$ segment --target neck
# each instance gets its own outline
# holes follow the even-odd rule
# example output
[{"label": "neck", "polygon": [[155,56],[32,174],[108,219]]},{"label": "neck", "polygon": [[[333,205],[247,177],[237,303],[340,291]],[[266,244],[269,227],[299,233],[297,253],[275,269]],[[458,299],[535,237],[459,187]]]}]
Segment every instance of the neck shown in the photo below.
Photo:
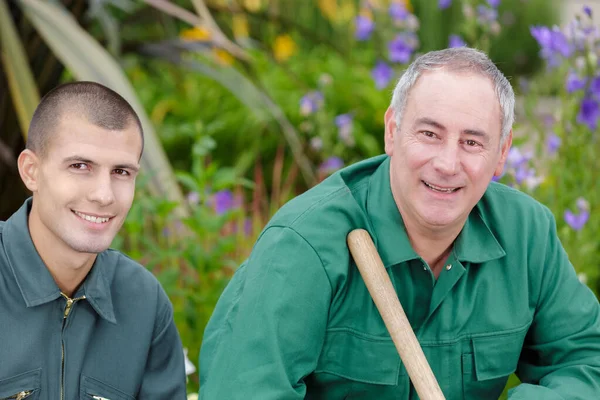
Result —
[{"label": "neck", "polygon": [[427,263],[437,279],[446,262],[452,249],[453,243],[458,236],[462,228],[461,226],[442,229],[435,229],[423,227],[413,223],[407,219],[404,220],[406,230],[411,244],[416,253]]},{"label": "neck", "polygon": [[30,234],[35,248],[61,291],[67,296],[72,297],[83,281],[91,269],[96,258],[96,254],[77,252],[64,243],[43,225],[32,210],[28,219],[28,225]]}]

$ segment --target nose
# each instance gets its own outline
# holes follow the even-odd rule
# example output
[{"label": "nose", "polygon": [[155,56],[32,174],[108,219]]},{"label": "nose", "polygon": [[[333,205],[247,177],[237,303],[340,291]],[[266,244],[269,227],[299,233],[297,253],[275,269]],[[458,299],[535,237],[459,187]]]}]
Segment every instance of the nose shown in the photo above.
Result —
[{"label": "nose", "polygon": [[457,144],[450,143],[446,143],[441,147],[436,155],[433,160],[433,164],[435,169],[441,174],[446,175],[456,175],[459,171],[460,166],[459,153],[459,148]]},{"label": "nose", "polygon": [[102,206],[107,206],[111,204],[115,201],[115,197],[110,173],[104,173],[96,175],[98,176],[93,181],[93,186],[89,189],[88,196],[89,200],[98,204]]}]

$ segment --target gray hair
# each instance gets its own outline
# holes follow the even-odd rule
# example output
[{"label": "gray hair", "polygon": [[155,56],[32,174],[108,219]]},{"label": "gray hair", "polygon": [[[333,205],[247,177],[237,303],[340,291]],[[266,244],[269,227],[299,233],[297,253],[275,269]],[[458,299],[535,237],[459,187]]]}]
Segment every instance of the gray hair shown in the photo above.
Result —
[{"label": "gray hair", "polygon": [[424,71],[436,70],[444,68],[454,72],[473,72],[489,78],[493,84],[500,104],[501,112],[501,144],[507,138],[514,122],[515,95],[511,85],[507,79],[486,54],[478,50],[465,47],[459,47],[429,52],[417,58],[408,68],[400,78],[394,90],[391,105],[394,111],[396,124],[399,128],[410,90]]}]

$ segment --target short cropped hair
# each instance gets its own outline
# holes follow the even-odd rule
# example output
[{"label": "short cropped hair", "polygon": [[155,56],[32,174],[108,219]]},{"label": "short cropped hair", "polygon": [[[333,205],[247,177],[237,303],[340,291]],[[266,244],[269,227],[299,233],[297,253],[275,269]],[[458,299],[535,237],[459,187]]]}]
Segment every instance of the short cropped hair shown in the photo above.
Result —
[{"label": "short cropped hair", "polygon": [[489,58],[486,54],[478,50],[466,47],[459,47],[430,52],[422,55],[415,60],[401,77],[395,87],[391,103],[395,116],[396,124],[400,126],[403,112],[411,89],[416,83],[421,74],[426,71],[445,69],[452,72],[465,72],[478,74],[489,79],[493,85],[501,108],[501,144],[509,136],[514,120],[515,94],[509,81]]},{"label": "short cropped hair", "polygon": [[62,117],[68,113],[74,113],[85,118],[92,124],[107,130],[124,130],[134,124],[138,127],[142,141],[142,151],[144,144],[143,129],[139,118],[132,106],[118,93],[96,82],[79,81],[60,85],[53,89],[44,96],[34,112],[28,131],[26,147],[42,157],[46,155],[51,138],[58,127]]}]

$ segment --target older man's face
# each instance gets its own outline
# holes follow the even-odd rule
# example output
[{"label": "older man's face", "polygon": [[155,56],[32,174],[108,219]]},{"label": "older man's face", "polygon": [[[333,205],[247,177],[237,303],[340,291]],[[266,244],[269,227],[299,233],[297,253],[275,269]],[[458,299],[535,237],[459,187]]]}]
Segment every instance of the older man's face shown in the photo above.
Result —
[{"label": "older man's face", "polygon": [[491,81],[483,76],[472,74],[461,74],[441,70],[423,73],[410,93],[402,118],[401,126],[396,126],[393,110],[389,109],[386,115],[385,149],[391,160],[391,186],[395,200],[408,228],[432,231],[454,230],[461,228],[472,209],[481,198],[493,176],[500,176],[511,142],[511,136],[500,144],[501,126],[501,111],[498,99]]}]

